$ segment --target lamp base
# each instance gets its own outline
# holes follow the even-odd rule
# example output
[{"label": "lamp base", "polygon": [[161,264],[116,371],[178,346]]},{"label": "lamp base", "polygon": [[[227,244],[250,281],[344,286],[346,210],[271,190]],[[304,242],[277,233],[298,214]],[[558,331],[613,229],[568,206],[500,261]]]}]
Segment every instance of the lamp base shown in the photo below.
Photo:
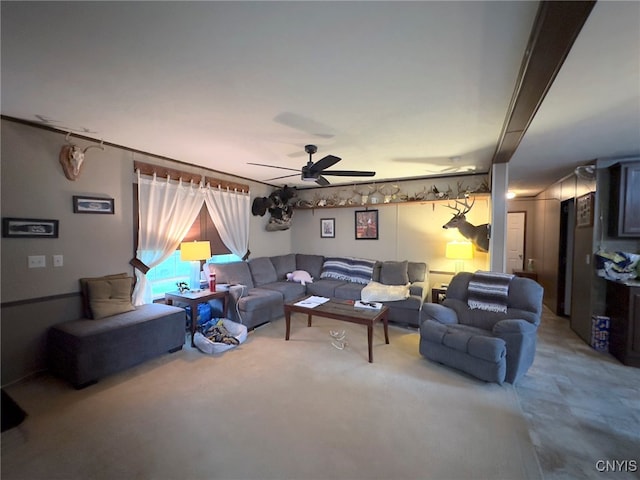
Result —
[{"label": "lamp base", "polygon": [[460,260],[456,260],[455,263],[455,272],[456,274],[461,272],[464,271],[464,261]]},{"label": "lamp base", "polygon": [[200,261],[191,261],[191,268],[189,284],[190,290],[200,290]]}]

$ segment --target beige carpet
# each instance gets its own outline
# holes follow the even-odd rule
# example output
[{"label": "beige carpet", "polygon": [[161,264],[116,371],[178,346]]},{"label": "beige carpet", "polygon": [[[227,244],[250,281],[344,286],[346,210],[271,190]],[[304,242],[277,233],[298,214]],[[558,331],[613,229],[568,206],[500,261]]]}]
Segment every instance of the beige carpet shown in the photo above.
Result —
[{"label": "beige carpet", "polygon": [[[290,342],[284,341],[284,319],[250,332],[247,342],[234,350],[211,357],[185,346],[184,351],[165,356],[104,380],[79,392],[46,374],[5,389],[30,415],[21,426],[2,434],[2,479],[10,479],[400,479],[532,479],[542,477],[513,387],[484,383],[423,359],[418,352],[418,332],[390,326],[391,345],[385,345],[381,325],[374,332],[374,364],[367,363],[366,327],[317,318],[312,328],[306,328],[306,317],[294,315]],[[332,347],[329,330],[346,329],[348,345],[343,351]]]}]

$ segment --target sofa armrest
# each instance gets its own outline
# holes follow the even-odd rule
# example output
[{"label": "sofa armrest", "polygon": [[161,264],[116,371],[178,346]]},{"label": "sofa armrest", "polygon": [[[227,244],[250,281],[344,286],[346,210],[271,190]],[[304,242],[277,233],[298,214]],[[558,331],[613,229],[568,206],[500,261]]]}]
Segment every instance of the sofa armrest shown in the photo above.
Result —
[{"label": "sofa armrest", "polygon": [[422,323],[428,319],[436,321],[443,324],[458,324],[458,318],[456,312],[453,310],[440,304],[430,303],[424,303],[422,307],[420,318],[420,323]]},{"label": "sofa armrest", "polygon": [[493,332],[495,335],[506,334],[528,334],[535,333],[537,329],[537,326],[525,320],[519,319],[506,319],[497,322],[493,328]]},{"label": "sofa armrest", "polygon": [[410,295],[413,295],[418,296],[424,300],[425,299],[425,295],[427,291],[425,282],[424,282],[417,281],[410,284],[410,288],[409,291]]}]

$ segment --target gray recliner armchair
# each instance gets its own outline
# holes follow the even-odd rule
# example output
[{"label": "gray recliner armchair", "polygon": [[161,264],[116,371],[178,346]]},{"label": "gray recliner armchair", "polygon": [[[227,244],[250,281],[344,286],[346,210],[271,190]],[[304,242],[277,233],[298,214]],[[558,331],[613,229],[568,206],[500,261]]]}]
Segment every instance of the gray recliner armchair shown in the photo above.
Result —
[{"label": "gray recliner armchair", "polygon": [[533,362],[535,354],[537,334],[542,308],[543,287],[529,278],[513,277],[509,283],[505,313],[478,309],[471,309],[468,304],[469,292],[469,283],[472,278],[473,273],[463,272],[456,275],[451,281],[446,293],[446,298],[441,304],[425,303],[422,308],[421,317],[419,350],[422,355],[431,360],[463,371],[482,380],[501,384],[505,381],[513,384],[526,373]]}]

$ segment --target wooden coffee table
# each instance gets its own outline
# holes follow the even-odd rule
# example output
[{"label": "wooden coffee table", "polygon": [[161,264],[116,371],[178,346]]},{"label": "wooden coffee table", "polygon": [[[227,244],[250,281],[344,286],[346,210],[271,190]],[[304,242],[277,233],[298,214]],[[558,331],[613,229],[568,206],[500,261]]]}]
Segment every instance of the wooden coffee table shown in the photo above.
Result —
[{"label": "wooden coffee table", "polygon": [[289,341],[290,335],[290,321],[292,312],[305,313],[308,315],[308,327],[312,327],[312,316],[316,316],[339,320],[363,325],[367,325],[368,343],[369,363],[373,363],[373,352],[372,348],[373,332],[373,326],[376,321],[382,321],[384,327],[385,343],[389,345],[388,326],[388,307],[384,305],[380,310],[355,308],[353,301],[332,299],[323,304],[313,308],[294,305],[304,299],[299,299],[293,302],[285,303],[284,308],[286,324],[286,331],[285,340]]}]

